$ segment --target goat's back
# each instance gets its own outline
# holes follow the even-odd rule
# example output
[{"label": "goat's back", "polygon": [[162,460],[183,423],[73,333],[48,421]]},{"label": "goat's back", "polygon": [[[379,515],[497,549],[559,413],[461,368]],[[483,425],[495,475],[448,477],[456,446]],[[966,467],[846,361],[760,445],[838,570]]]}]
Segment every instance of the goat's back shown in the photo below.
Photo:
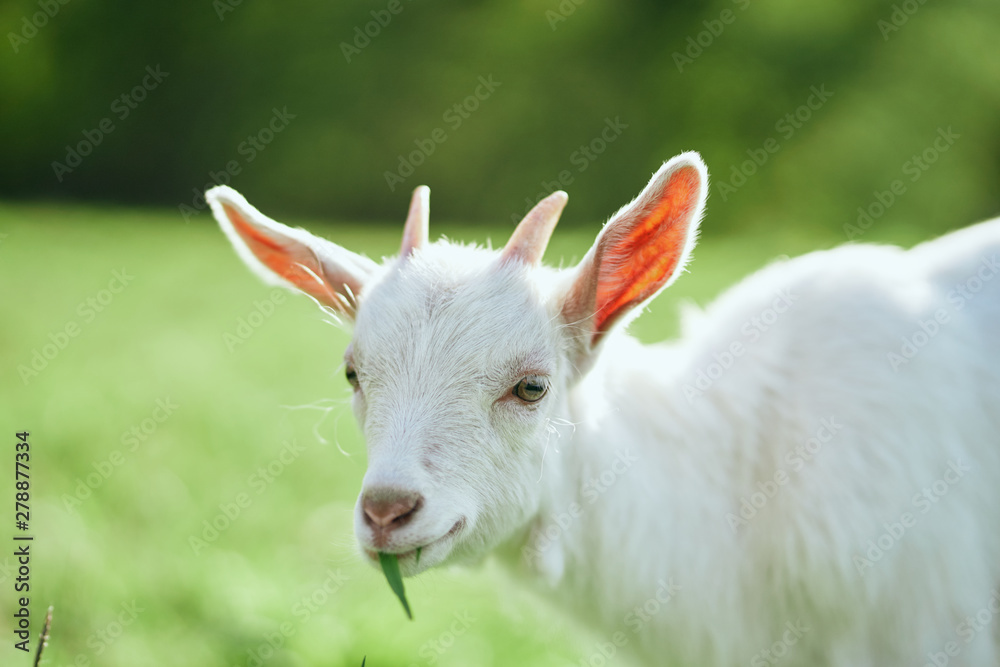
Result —
[{"label": "goat's back", "polygon": [[749,450],[736,455],[734,503],[753,497],[780,471],[788,480],[738,532],[737,543],[755,558],[759,577],[747,583],[748,614],[762,600],[770,600],[776,633],[782,621],[810,611],[812,622],[848,635],[859,650],[847,662],[874,655],[921,658],[955,640],[964,651],[952,664],[991,665],[997,660],[995,628],[965,647],[962,620],[988,605],[1000,580],[1000,331],[1000,219],[952,233],[907,251],[892,247],[849,245],[776,264],[747,279],[708,308],[704,322],[685,337],[694,350],[692,369],[704,368],[734,341],[743,342],[745,352],[703,397],[718,405],[750,405]]},{"label": "goat's back", "polygon": [[[629,488],[612,488],[594,511],[606,514],[603,537],[611,530],[620,543],[645,542],[629,549],[638,578],[623,575],[609,584],[624,589],[631,581],[673,577],[687,587],[657,620],[663,624],[648,644],[650,655],[668,649],[722,665],[749,660],[799,619],[812,629],[785,664],[833,665],[918,664],[953,640],[961,649],[950,665],[994,665],[1000,656],[996,626],[969,636],[963,620],[988,607],[1000,581],[1000,322],[1000,219],[955,232],[907,251],[890,246],[848,245],[773,264],[727,291],[703,312],[687,319],[678,345],[609,348],[608,373],[626,381],[605,384],[605,391],[627,391],[629,398],[608,397],[618,411],[594,434],[581,426],[591,460],[606,454],[608,434],[639,449],[643,469],[631,472]],[[631,522],[628,531],[613,529],[638,487],[663,510]],[[596,569],[606,574],[620,556],[611,548]],[[725,652],[714,634],[735,627]],[[645,562],[639,553],[666,554]],[[715,618],[712,628],[693,620]]]}]

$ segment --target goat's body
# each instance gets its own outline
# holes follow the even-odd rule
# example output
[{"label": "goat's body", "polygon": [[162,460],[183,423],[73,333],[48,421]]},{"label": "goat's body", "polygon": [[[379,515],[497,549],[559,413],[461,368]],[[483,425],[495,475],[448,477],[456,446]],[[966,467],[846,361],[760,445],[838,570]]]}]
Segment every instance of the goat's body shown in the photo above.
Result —
[{"label": "goat's body", "polygon": [[[587,610],[606,647],[626,643],[652,664],[717,665],[921,665],[938,652],[953,665],[1000,665],[1000,471],[1000,219],[956,232],[908,251],[891,247],[847,246],[772,265],[733,288],[685,326],[685,336],[676,344],[643,346],[621,334],[608,341],[597,364],[566,398],[564,417],[576,425],[551,441],[541,484],[547,489],[524,555],[574,609]],[[943,653],[952,641],[959,655]]]}]

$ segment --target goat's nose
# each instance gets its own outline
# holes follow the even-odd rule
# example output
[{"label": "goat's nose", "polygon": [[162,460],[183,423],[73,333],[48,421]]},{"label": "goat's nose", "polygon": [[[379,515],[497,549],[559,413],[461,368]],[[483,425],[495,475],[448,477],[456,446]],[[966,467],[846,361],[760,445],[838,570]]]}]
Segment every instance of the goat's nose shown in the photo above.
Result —
[{"label": "goat's nose", "polygon": [[408,523],[419,510],[423,503],[423,498],[419,493],[387,489],[376,489],[365,493],[362,501],[362,505],[366,522],[375,529],[390,530],[400,527]]}]

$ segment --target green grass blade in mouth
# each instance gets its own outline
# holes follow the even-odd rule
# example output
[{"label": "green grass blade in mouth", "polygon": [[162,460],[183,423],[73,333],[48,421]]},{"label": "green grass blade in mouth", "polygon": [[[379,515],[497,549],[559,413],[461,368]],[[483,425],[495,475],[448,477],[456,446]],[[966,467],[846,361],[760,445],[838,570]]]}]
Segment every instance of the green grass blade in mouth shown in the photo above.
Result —
[{"label": "green grass blade in mouth", "polygon": [[380,552],[378,554],[380,564],[383,571],[392,590],[399,599],[409,619],[413,619],[411,611],[405,596],[405,592],[403,583],[399,568],[397,555]]}]

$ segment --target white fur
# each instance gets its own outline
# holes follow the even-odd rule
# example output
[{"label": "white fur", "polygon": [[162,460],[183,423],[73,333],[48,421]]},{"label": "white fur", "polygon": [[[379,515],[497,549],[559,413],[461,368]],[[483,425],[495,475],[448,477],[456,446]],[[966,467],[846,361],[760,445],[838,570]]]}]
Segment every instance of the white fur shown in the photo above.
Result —
[{"label": "white fur", "polygon": [[[350,355],[361,379],[354,407],[368,441],[369,465],[363,488],[411,489],[426,499],[418,514],[379,549],[397,553],[407,576],[444,563],[475,561],[491,551],[597,629],[605,648],[616,641],[651,665],[922,665],[952,647],[948,665],[1000,665],[1000,219],[953,233],[905,252],[895,247],[846,246],[771,265],[725,293],[703,312],[687,316],[682,337],[672,344],[642,345],[616,327],[583,364],[576,357],[581,329],[561,319],[563,302],[577,273],[496,260],[497,252],[439,242],[384,264],[362,290]],[[550,376],[548,396],[529,406],[504,398],[527,371]],[[355,530],[364,551],[374,549],[359,503]],[[978,632],[966,619],[992,606],[991,621]],[[581,651],[581,664],[601,664],[597,644]],[[746,523],[736,522],[744,498],[756,512]],[[927,341],[909,358],[902,339]],[[870,543],[889,547],[867,566]],[[919,500],[936,482],[943,495]],[[423,546],[419,567],[411,550]]]}]

